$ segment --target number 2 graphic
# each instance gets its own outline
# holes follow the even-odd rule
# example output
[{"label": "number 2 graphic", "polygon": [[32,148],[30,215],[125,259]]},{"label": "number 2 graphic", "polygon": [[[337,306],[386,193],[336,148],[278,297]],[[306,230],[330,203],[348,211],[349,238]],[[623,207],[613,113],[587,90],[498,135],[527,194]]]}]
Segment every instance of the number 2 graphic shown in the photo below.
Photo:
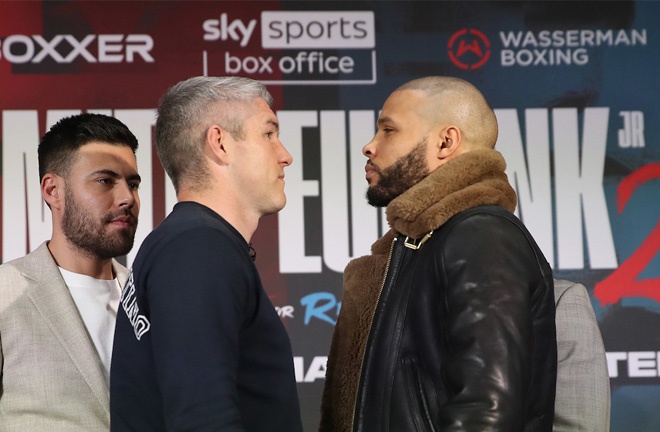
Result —
[{"label": "number 2 graphic", "polygon": [[[637,280],[638,276],[649,264],[660,249],[660,220],[649,235],[633,253],[615,270],[606,278],[595,285],[594,294],[603,306],[619,301],[624,297],[645,297],[660,303],[660,278]],[[652,163],[644,166],[624,178],[617,189],[617,200],[618,214],[623,211],[629,199],[637,188],[648,181],[654,179],[660,179],[660,163]]]}]

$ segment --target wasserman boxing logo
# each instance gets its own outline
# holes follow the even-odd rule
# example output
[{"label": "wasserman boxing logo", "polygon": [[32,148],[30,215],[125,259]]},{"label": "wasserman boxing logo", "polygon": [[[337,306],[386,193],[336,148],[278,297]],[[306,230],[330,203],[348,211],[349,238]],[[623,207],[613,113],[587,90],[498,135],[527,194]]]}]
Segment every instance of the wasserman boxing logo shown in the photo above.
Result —
[{"label": "wasserman boxing logo", "polygon": [[581,30],[546,30],[538,32],[500,32],[500,39],[504,48],[500,54],[501,66],[533,66],[586,65],[589,61],[589,48],[603,47],[647,45],[647,38],[646,29],[638,30],[596,30],[585,29]]},{"label": "wasserman boxing logo", "polygon": [[[634,46],[647,46],[647,29],[613,30],[600,30],[582,29],[577,30],[507,31],[499,31],[501,46],[499,53],[500,65],[504,67],[519,67],[574,66],[583,66],[589,63],[590,50],[601,47]],[[485,34],[478,30],[465,28],[457,31],[450,37],[447,48],[448,55],[453,64],[462,69],[476,69],[486,65],[494,48]]]},{"label": "wasserman boxing logo", "polygon": [[[241,52],[226,50],[219,54],[213,49],[204,52],[205,74],[236,74],[249,75],[266,83],[277,84],[362,84],[375,83],[375,35],[374,14],[370,11],[297,12],[263,11],[260,17],[261,48],[265,53],[246,55]],[[218,41],[227,42],[220,47],[230,46],[233,41],[243,48],[251,44],[257,28],[257,19],[252,19],[246,22],[240,19],[231,19],[227,13],[221,13],[218,19],[208,19],[203,22],[204,41],[211,42]],[[271,54],[269,50],[278,50],[278,54]],[[343,50],[340,55],[335,50]],[[218,64],[221,70],[215,71]]]}]

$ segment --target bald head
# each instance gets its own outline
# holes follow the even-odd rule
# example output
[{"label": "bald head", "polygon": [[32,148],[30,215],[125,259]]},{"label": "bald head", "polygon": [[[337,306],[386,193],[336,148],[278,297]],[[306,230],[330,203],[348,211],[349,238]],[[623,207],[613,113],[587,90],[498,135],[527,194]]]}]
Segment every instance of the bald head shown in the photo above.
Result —
[{"label": "bald head", "polygon": [[425,95],[424,106],[420,107],[420,112],[429,125],[452,124],[459,128],[467,150],[478,147],[494,148],[497,139],[498,129],[496,117],[482,93],[473,85],[459,78],[434,76],[414,80],[404,84],[395,90],[395,92],[408,90],[421,92]]}]

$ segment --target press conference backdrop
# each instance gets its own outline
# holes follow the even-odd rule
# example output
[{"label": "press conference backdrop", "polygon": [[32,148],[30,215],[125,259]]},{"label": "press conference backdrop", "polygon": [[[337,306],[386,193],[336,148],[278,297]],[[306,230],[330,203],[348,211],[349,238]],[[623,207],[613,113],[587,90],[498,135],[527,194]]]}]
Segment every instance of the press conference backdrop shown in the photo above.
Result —
[{"label": "press conference backdrop", "polygon": [[381,212],[365,204],[364,158],[360,150],[372,137],[378,110],[390,92],[405,81],[429,75],[451,75],[470,81],[483,91],[495,110],[501,127],[497,147],[507,159],[509,179],[520,197],[517,213],[534,234],[557,275],[586,284],[605,340],[612,391],[612,431],[660,431],[660,223],[660,3],[648,1],[606,2],[473,2],[318,1],[268,2],[157,2],[49,1],[0,3],[0,131],[2,139],[2,262],[22,256],[50,237],[50,215],[40,196],[36,152],[39,137],[61,117],[83,111],[108,113],[124,121],[139,138],[138,164],[143,181],[140,192],[142,204],[136,247],[125,259],[129,266],[141,241],[170,211],[176,199],[154,152],[153,131],[157,102],[169,85],[194,75],[242,75],[263,81],[272,93],[281,125],[281,137],[295,161],[286,171],[288,205],[277,215],[264,218],[254,239],[258,264],[265,286],[290,334],[306,432],[316,430],[328,348],[341,303],[342,272],[349,259],[369,253],[369,247],[387,227]]}]

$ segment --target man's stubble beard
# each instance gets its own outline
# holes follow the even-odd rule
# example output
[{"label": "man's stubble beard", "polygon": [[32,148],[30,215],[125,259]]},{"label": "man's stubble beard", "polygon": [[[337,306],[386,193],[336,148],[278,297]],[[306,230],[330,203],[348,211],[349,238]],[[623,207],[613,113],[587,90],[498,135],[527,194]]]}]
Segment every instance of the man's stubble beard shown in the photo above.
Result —
[{"label": "man's stubble beard", "polygon": [[92,258],[105,259],[113,258],[127,254],[133,247],[135,234],[137,227],[137,218],[133,227],[120,230],[110,235],[106,230],[107,223],[117,216],[132,214],[130,209],[107,214],[100,220],[96,219],[77,202],[69,188],[67,188],[65,199],[65,207],[62,222],[62,229],[65,236],[74,246],[84,254]]},{"label": "man's stubble beard", "polygon": [[374,164],[370,164],[376,171],[378,175],[378,183],[368,188],[366,195],[368,203],[375,207],[385,207],[394,199],[409,189],[427,176],[430,172],[426,158],[427,146],[427,137],[425,137],[407,154],[398,159],[395,163],[381,171],[379,167]]}]

